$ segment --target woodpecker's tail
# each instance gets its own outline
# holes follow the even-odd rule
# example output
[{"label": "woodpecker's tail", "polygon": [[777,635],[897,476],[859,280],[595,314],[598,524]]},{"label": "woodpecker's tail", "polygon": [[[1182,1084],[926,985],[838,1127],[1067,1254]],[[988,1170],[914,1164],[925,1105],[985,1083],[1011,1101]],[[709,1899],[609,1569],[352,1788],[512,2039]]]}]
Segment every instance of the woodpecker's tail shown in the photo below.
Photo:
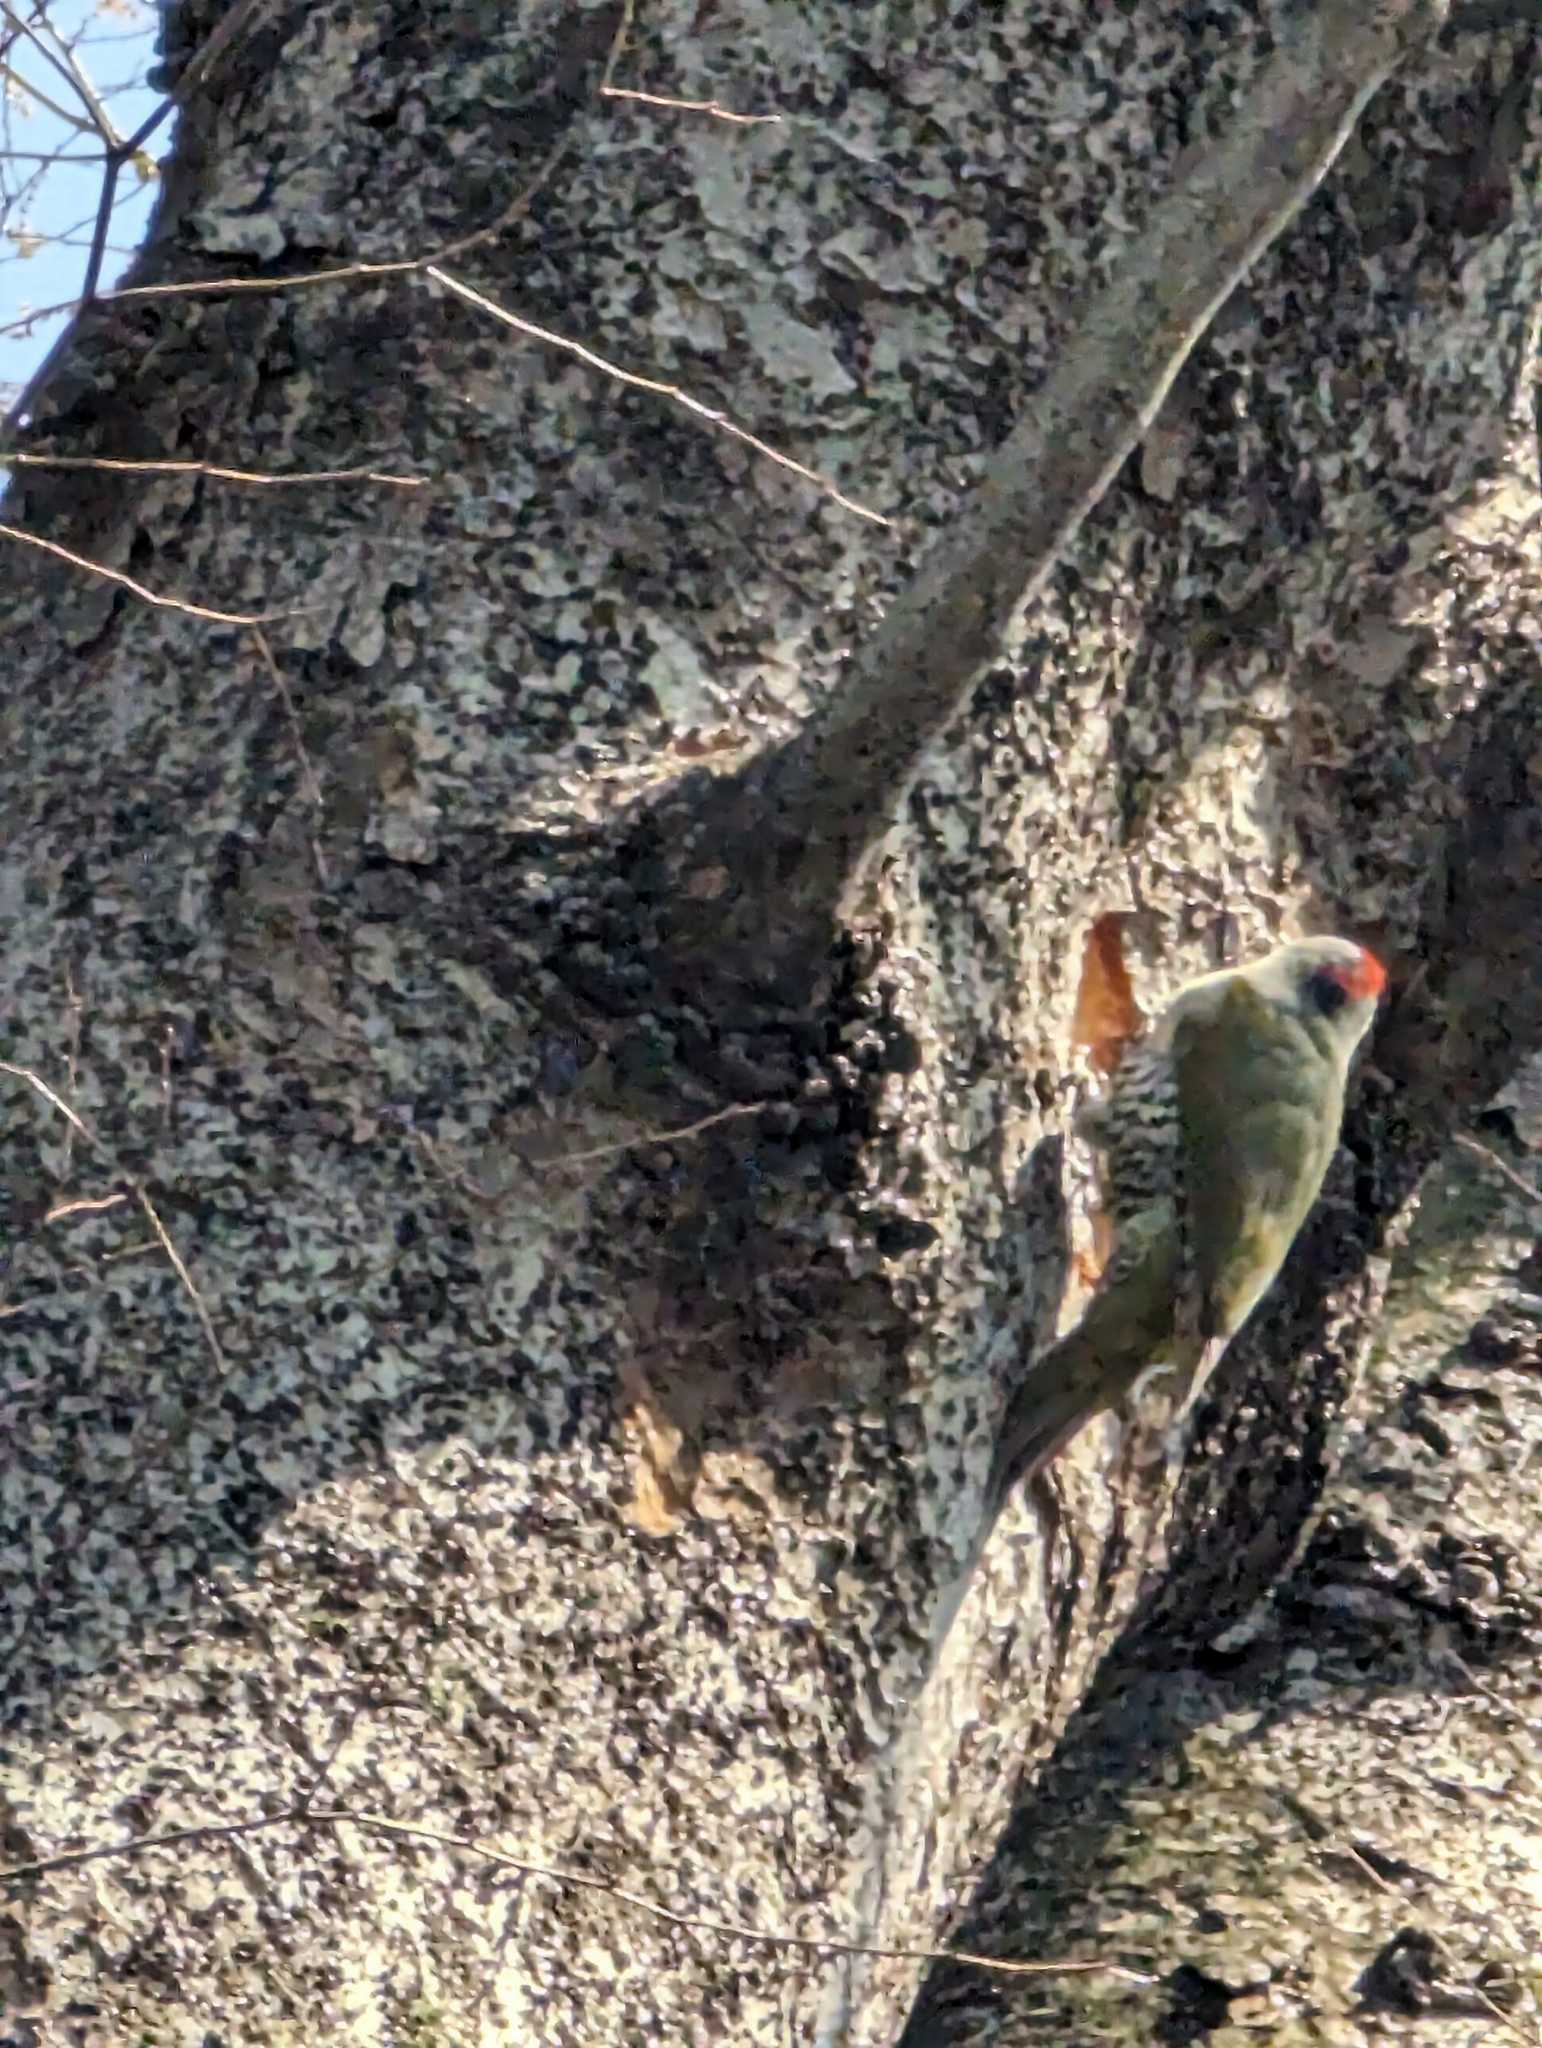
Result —
[{"label": "woodpecker's tail", "polygon": [[1039,1472],[1095,1415],[1119,1405],[1144,1373],[1173,1353],[1173,1301],[1179,1278],[1179,1236],[1169,1206],[1154,1205],[1148,1214],[1126,1221],[1114,1256],[1076,1326],[1035,1360],[1010,1399],[998,1434],[989,1502],[992,1517],[1015,1486]]},{"label": "woodpecker's tail", "polygon": [[991,1518],[1013,1489],[1042,1470],[1088,1422],[1109,1405],[1110,1388],[1094,1332],[1085,1320],[1036,1359],[1009,1399],[998,1434],[988,1495]]}]

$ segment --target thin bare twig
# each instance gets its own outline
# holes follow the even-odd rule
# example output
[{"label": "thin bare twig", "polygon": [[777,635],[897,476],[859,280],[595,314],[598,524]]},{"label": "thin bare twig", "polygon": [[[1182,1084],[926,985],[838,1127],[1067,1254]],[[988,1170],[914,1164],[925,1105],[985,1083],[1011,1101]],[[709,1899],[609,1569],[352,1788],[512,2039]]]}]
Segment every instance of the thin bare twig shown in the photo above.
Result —
[{"label": "thin bare twig", "polygon": [[43,1214],[42,1221],[46,1224],[53,1223],[81,1213],[96,1213],[120,1206],[129,1199],[125,1193],[116,1192],[111,1195],[91,1198],[83,1197],[74,1198],[54,1205]]},{"label": "thin bare twig", "polygon": [[779,124],[784,118],[780,113],[752,114],[730,110],[717,100],[694,100],[607,85],[601,88],[601,97],[630,101],[669,110],[702,113],[729,124],[742,125]]},{"label": "thin bare twig", "polygon": [[222,1378],[226,1363],[222,1347],[209,1312],[188,1268],[144,1188],[136,1182],[131,1184],[133,1192],[159,1243],[193,1306],[208,1347]]},{"label": "thin bare twig", "polygon": [[989,1956],[969,1951],[883,1945],[761,1929],[741,1923],[679,1913],[605,1879],[549,1866],[499,1850],[482,1841],[373,1813],[341,1807],[298,1806],[241,1821],[203,1824],[57,1854],[0,1870],[0,1883],[32,1879],[114,1857],[135,1857],[158,1849],[180,1847],[192,1842],[229,1839],[280,1827],[348,1826],[394,1838],[418,1841],[478,1857],[498,1867],[564,1887],[602,1894],[633,1910],[684,1931],[810,1954],[861,1956],[896,1961],[964,1963],[1003,1975],[1101,1975],[1143,1985],[1154,1980],[1147,1974],[1102,1961],[1027,1962]]},{"label": "thin bare twig", "polygon": [[[373,263],[356,263],[286,279],[231,278],[131,287],[99,294],[97,289],[118,176],[124,164],[132,161],[175,108],[187,102],[266,7],[269,0],[237,0],[185,67],[165,99],[117,148],[109,150],[85,277],[78,297],[36,310],[0,329],[0,335],[29,330],[38,320],[80,310],[88,305],[219,292],[280,290],[364,278],[406,274],[422,269],[432,256]],[[525,213],[552,176],[567,147],[567,133],[561,134],[534,174],[490,222],[445,244],[436,257],[446,260],[497,237]],[[604,73],[607,84],[619,56],[631,17],[631,0],[626,0]]]},{"label": "thin bare twig", "polygon": [[1532,2031],[1522,2026],[1518,2017],[1495,2000],[1483,1985],[1473,1984],[1471,1994],[1501,2025],[1509,2033],[1524,2044],[1524,2048],[1538,2048],[1542,2041],[1542,2031]]},{"label": "thin bare twig", "polygon": [[[134,1179],[123,1183],[138,1202],[161,1247],[192,1304],[213,1359],[223,1376],[225,1356],[207,1309],[188,1268],[143,1186]],[[0,1059],[0,1072],[26,1083],[65,1119],[68,1126],[101,1158],[108,1159],[107,1147],[68,1101],[33,1069]]]},{"label": "thin bare twig", "polygon": [[89,302],[102,306],[147,301],[239,294],[273,294],[319,286],[408,275],[425,267],[423,258],[352,262],[323,270],[278,277],[225,276],[118,288],[97,294],[92,302],[82,296],[34,309],[0,328],[0,338],[32,327],[41,320],[82,310]]},{"label": "thin bare twig", "polygon": [[1484,1986],[1473,1984],[1472,1994],[1500,2023],[1504,2029],[1524,2044],[1524,2048],[1538,2048],[1542,2041],[1542,2031],[1533,2031],[1523,2027],[1517,2016],[1496,2001]]},{"label": "thin bare twig", "polygon": [[[185,1440],[200,1417],[224,1395],[226,1357],[211,1316],[191,1272],[144,1186],[132,1178],[122,1184],[136,1201],[154,1233],[154,1245],[167,1260],[192,1306],[217,1371],[207,1392],[184,1418],[180,1429],[167,1432],[163,1441],[168,1449]],[[99,1157],[109,1161],[108,1148],[71,1104],[33,1069],[0,1060],[0,1072],[25,1083],[65,1119],[67,1126]],[[8,1673],[35,1629],[43,1605],[40,1601],[27,1610],[8,1647],[9,1653],[0,1676]],[[140,1457],[125,1482],[94,1500],[99,1512],[138,1491],[143,1485],[143,1461]],[[59,1560],[79,1550],[92,1534],[92,1524],[83,1520],[74,1537],[58,1554]],[[25,1304],[0,1305],[0,1314],[7,1317],[24,1312]],[[149,1247],[137,1246],[121,1249],[117,1256],[135,1254]]]},{"label": "thin bare twig", "polygon": [[602,75],[600,90],[602,94],[611,87],[623,56],[635,22],[636,0],[623,0]]},{"label": "thin bare twig", "polygon": [[403,1838],[424,1840],[445,1847],[475,1854],[499,1866],[565,1886],[603,1893],[648,1916],[686,1930],[759,1945],[820,1954],[838,1954],[920,1962],[957,1961],[1009,1975],[1103,1974],[1144,1985],[1153,1981],[1148,1975],[1097,1960],[1048,1963],[1017,1961],[968,1952],[851,1942],[837,1937],[804,1936],[700,1916],[683,1915],[603,1879],[546,1866],[495,1849],[477,1840],[344,1808],[317,1817]]},{"label": "thin bare twig", "polygon": [[163,1023],[160,1035],[160,1070],[161,1126],[163,1136],[170,1137],[175,1124],[175,1104],[172,1077],[172,1065],[175,1052],[177,1033],[174,1025],[169,1019]]},{"label": "thin bare twig", "polygon": [[201,476],[220,481],[271,488],[278,488],[360,481],[405,490],[425,489],[430,485],[428,478],[382,472],[363,466],[331,470],[303,471],[282,474],[247,470],[196,460],[131,460],[111,458],[40,455],[0,451],[0,465],[51,470],[90,470],[134,474],[157,474]]},{"label": "thin bare twig", "polygon": [[[574,1167],[617,1156],[642,1147],[662,1145],[691,1138],[708,1129],[731,1120],[760,1113],[769,1105],[763,1102],[732,1105],[678,1128],[644,1130],[630,1137],[577,1151],[540,1158],[521,1151],[523,1163],[538,1172]],[[510,1191],[496,1192],[481,1185],[446,1158],[440,1145],[425,1132],[416,1132],[415,1141],[435,1172],[461,1195],[481,1207],[494,1210],[510,1198]],[[513,1149],[519,1152],[519,1141],[513,1141]]]},{"label": "thin bare twig", "polygon": [[423,258],[401,258],[397,259],[358,260],[320,270],[279,277],[261,277],[229,275],[211,279],[190,279],[171,283],[124,287],[101,294],[99,303],[108,304],[186,296],[203,296],[232,293],[262,294],[346,282],[405,275],[423,268]]},{"label": "thin bare twig", "polygon": [[[47,30],[52,42],[45,40],[38,23],[27,23],[6,0],[0,0],[0,10],[17,31],[26,38],[87,109],[92,127],[109,151],[119,147],[121,138],[100,95],[66,40],[58,35],[45,13],[41,15],[41,28]],[[33,89],[25,81],[21,81],[24,91]]]},{"label": "thin bare twig", "polygon": [[564,351],[623,385],[664,397],[710,425],[744,443],[760,455],[818,487],[843,509],[883,527],[894,524],[887,516],[844,495],[830,478],[786,455],[735,423],[719,408],[709,407],[674,384],[629,372],[576,341],[517,316],[435,264],[429,264],[425,273],[452,293],[516,331]]},{"label": "thin bare twig", "polygon": [[34,1878],[120,1856],[129,1858],[157,1849],[260,1832],[285,1824],[304,1824],[322,1817],[298,1808],[233,1822],[196,1824],[159,1834],[134,1837],[119,1843],[103,1844],[87,1849],[70,1851],[0,1870],[0,1884]]},{"label": "thin bare twig", "polygon": [[63,106],[32,79],[26,78],[7,63],[0,63],[0,78],[18,94],[41,106],[79,134],[95,136],[97,132],[91,122],[78,113]]},{"label": "thin bare twig", "polygon": [[[616,382],[666,399],[823,492],[842,509],[879,526],[890,527],[893,519],[843,493],[833,480],[731,421],[722,409],[709,406],[675,384],[630,372],[577,341],[516,315],[442,268],[441,257],[460,252],[485,239],[490,230],[478,230],[433,257],[355,263],[284,278],[225,277],[168,284],[129,287],[100,295],[99,303],[240,293],[270,293],[421,273],[513,330],[568,353]],[[54,313],[77,309],[78,300],[32,312],[12,326],[18,327]],[[379,477],[377,481],[405,484],[419,480]],[[239,480],[255,482],[257,478],[246,474]],[[13,330],[0,326],[0,337]]]},{"label": "thin bare twig", "polygon": [[100,1155],[104,1149],[89,1127],[69,1103],[33,1070],[5,1061],[0,1061],[0,1071],[26,1083],[60,1114],[75,1133],[81,1137]]},{"label": "thin bare twig", "polygon": [[0,536],[50,554],[84,571],[122,587],[152,606],[171,610],[210,622],[236,626],[255,627],[294,614],[296,607],[255,614],[230,613],[152,590],[125,574],[77,553],[57,543],[0,522]]},{"label": "thin bare twig", "polygon": [[1519,1724],[1533,1735],[1542,1732],[1542,1719],[1528,1715],[1518,1702],[1510,1701],[1483,1680],[1459,1654],[1448,1648],[1443,1652],[1444,1660],[1461,1675],[1477,1696],[1481,1698],[1500,1715]]},{"label": "thin bare twig", "polygon": [[[315,812],[318,826],[325,818],[325,798],[305,742],[293,696],[274,655],[267,636],[260,626],[253,626],[252,638],[282,707],[296,753],[307,797]],[[310,834],[310,847],[319,885],[324,889],[330,886],[328,868],[317,830]]]},{"label": "thin bare twig", "polygon": [[1464,1132],[1454,1132],[1452,1137],[1455,1144],[1480,1160],[1500,1176],[1535,1208],[1542,1209],[1542,1190],[1530,1183],[1495,1151],[1474,1137]]},{"label": "thin bare twig", "polygon": [[[27,162],[53,166],[57,164],[89,165],[102,163],[105,159],[103,152],[92,151],[81,154],[69,154],[62,150],[37,151],[6,148],[0,151],[0,162]],[[0,64],[0,75],[9,75],[4,66]]]},{"label": "thin bare twig", "polygon": [[584,1164],[646,1146],[667,1144],[690,1138],[727,1121],[758,1114],[768,1106],[765,1102],[735,1104],[705,1116],[686,1126],[670,1129],[644,1131],[636,1136],[571,1153],[557,1155],[535,1162],[542,1170]]},{"label": "thin bare twig", "polygon": [[244,35],[268,0],[237,0],[184,68],[168,94],[128,137],[114,142],[108,150],[88,257],[78,303],[87,306],[95,300],[106,248],[106,237],[116,197],[118,179],[123,167],[137,157],[154,134],[178,106],[184,106],[238,39]]},{"label": "thin bare twig", "polygon": [[417,1131],[410,1134],[433,1170],[450,1186],[468,1200],[483,1208],[497,1209],[504,1197],[483,1187],[462,1170],[452,1165],[444,1156],[441,1146],[425,1132]]}]

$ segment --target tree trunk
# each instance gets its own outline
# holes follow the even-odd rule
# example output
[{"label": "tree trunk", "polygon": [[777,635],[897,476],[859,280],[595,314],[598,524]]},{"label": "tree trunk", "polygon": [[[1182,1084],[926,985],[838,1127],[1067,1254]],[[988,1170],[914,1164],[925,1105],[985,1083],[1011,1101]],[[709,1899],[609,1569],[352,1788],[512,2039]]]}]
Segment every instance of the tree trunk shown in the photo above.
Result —
[{"label": "tree trunk", "polygon": [[[245,12],[187,97],[157,230],[131,284],[86,314],[34,400],[27,453],[421,477],[246,487],[206,475],[25,470],[7,518],[149,590],[264,626],[193,617],[12,542],[6,577],[4,1119],[0,1545],[6,1614],[0,2002],[12,2042],[451,2043],[1182,2041],[1268,2018],[1277,2041],[1354,2041],[1375,2014],[1424,2010],[1441,2048],[1536,2000],[1542,1805],[1522,1723],[1542,1614],[1534,1475],[1542,1376],[1518,1197],[1534,1093],[1485,1124],[1488,1159],[1443,1151],[1542,1047],[1535,375],[1542,278],[1535,28],[1426,2],[873,9],[818,4],[299,7]],[[1172,1461],[1112,1420],[1013,1498],[971,1572],[997,1418],[1061,1310],[1088,1177],[1069,1119],[1090,1078],[1069,1030],[1090,921],[1127,908],[1142,1001],[1285,930],[1344,930],[1377,946],[1396,983],[1321,1209]],[[1018,1977],[914,1954],[940,1945],[1097,1971]],[[656,383],[627,385],[501,321],[486,301]],[[173,77],[223,15],[190,3],[167,19]],[[1409,1228],[1418,1187],[1439,1158],[1469,1192]],[[604,82],[778,120],[610,97]]]}]

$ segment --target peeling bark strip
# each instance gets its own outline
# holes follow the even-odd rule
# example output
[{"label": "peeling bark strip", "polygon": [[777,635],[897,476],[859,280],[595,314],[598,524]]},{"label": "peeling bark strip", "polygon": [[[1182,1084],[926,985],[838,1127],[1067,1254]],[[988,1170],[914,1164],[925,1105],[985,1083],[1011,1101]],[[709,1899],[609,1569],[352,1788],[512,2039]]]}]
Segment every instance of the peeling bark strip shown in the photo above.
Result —
[{"label": "peeling bark strip", "polygon": [[1336,0],[1311,9],[1298,34],[1263,71],[1235,121],[1177,180],[1062,350],[1059,364],[992,461],[962,516],[853,659],[843,687],[782,757],[771,783],[772,801],[803,853],[784,887],[817,916],[847,902],[865,856],[893,820],[925,749],[941,735],[1017,612],[1039,591],[1054,563],[1148,429],[1186,358],[1236,284],[1308,200],[1344,145],[1366,103],[1410,50],[1440,27],[1445,0]]}]

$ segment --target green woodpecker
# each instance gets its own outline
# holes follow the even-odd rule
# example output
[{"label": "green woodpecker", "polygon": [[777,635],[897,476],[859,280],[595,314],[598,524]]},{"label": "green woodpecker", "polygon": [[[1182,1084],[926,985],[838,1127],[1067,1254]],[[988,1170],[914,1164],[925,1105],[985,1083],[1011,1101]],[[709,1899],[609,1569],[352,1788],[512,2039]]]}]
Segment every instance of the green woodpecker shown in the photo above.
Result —
[{"label": "green woodpecker", "polygon": [[1125,1401],[1149,1374],[1173,1374],[1177,1421],[1193,1405],[1223,1351],[1273,1281],[1318,1194],[1338,1140],[1349,1063],[1372,1021],[1387,977],[1370,951],[1338,937],[1288,943],[1249,965],[1200,977],[1180,990],[1150,1033],[1121,1059],[1109,1098],[1084,1118],[1085,1134],[1104,1156],[1104,1201],[1114,1233],[1111,1257],[1079,1324],[1035,1362],[1009,1404],[995,1458],[995,1504],[1018,1481],[1038,1471],[1094,1416]]}]

